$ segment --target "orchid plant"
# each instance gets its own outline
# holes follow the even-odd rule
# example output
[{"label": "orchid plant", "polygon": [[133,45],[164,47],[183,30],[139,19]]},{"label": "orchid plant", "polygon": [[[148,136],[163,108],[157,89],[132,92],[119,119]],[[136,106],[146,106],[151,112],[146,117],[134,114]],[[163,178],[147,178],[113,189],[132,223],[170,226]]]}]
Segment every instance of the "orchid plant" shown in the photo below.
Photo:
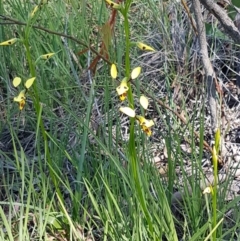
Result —
[{"label": "orchid plant", "polygon": [[[13,101],[18,103],[20,112],[23,110],[26,103],[27,94],[30,88],[32,88],[33,104],[35,110],[37,118],[38,117],[37,121],[42,135],[44,146],[46,160],[49,166],[53,167],[53,162],[50,153],[47,134],[42,117],[42,106],[40,101],[40,97],[39,90],[37,87],[35,79],[37,78],[36,64],[40,61],[46,61],[50,58],[56,54],[52,52],[45,53],[36,58],[35,62],[32,55],[31,41],[30,43],[31,36],[30,35],[34,25],[34,22],[36,22],[38,17],[47,5],[48,0],[41,0],[39,4],[35,5],[29,13],[28,18],[22,29],[21,34],[19,32],[19,38],[14,38],[1,42],[0,41],[0,46],[6,47],[10,47],[15,44],[19,43],[24,46],[24,51],[26,58],[27,65],[29,69],[29,74],[30,78],[25,81],[24,86],[20,91],[18,95],[13,98]],[[49,171],[50,175],[55,186],[57,192],[60,198],[62,197],[61,192],[57,183],[57,177],[50,167]],[[12,83],[14,87],[18,87],[21,83],[21,78],[15,77]]]},{"label": "orchid plant", "polygon": [[[120,107],[120,112],[124,113],[130,117],[130,133],[128,145],[128,157],[131,174],[133,177],[134,183],[134,188],[136,192],[141,204],[141,208],[145,216],[148,223],[150,232],[153,233],[153,224],[151,220],[151,215],[148,211],[145,204],[144,199],[145,194],[142,187],[141,182],[142,184],[141,169],[139,163],[139,156],[136,150],[135,121],[137,121],[140,126],[142,130],[148,137],[152,135],[151,128],[154,124],[153,120],[145,119],[145,113],[148,107],[148,101],[147,97],[143,96],[140,97],[140,104],[144,110],[144,115],[137,115],[134,109],[134,100],[132,88],[134,87],[132,84],[135,79],[137,79],[141,72],[141,67],[139,66],[135,68],[131,71],[130,48],[135,45],[142,51],[156,51],[151,47],[141,42],[131,43],[130,40],[130,28],[128,16],[129,10],[131,6],[132,0],[118,1],[114,2],[109,0],[105,0],[108,5],[112,8],[117,10],[121,14],[123,18],[123,22],[125,37],[125,67],[124,65],[125,72],[124,77],[120,83],[120,85],[116,87],[117,94],[122,102],[128,102],[128,105]],[[117,71],[117,66],[113,63],[111,66],[110,74],[113,79],[116,79],[118,74]]]},{"label": "orchid plant", "polygon": [[[131,3],[131,1],[127,1],[126,3],[116,3],[109,0],[105,0],[108,5],[114,9],[116,9],[123,15],[125,22],[126,44],[126,74],[120,83],[120,85],[116,88],[117,94],[119,97],[120,101],[125,101],[123,100],[128,99],[130,107],[121,107],[120,111],[132,118],[135,118],[138,122],[142,129],[147,135],[147,136],[151,136],[152,134],[151,128],[154,124],[153,120],[149,120],[144,117],[140,115],[136,115],[135,111],[131,107],[134,106],[132,95],[131,85],[131,81],[137,79],[141,72],[141,67],[139,66],[135,68],[130,72],[129,48],[131,44],[129,40],[129,25],[127,17],[127,13]],[[155,51],[155,49],[148,45],[141,42],[136,42],[135,45],[140,49],[144,51]],[[113,63],[111,66],[110,72],[112,79],[116,79],[118,74],[117,70],[117,66]],[[141,96],[140,103],[144,110],[147,110],[148,104],[148,100],[145,96]]]},{"label": "orchid plant", "polygon": [[[151,128],[154,124],[153,120],[149,120],[145,118],[146,117],[140,115],[136,115],[135,110],[129,107],[121,107],[120,110],[122,112],[130,117],[135,118],[138,122],[142,129],[147,135],[147,136],[151,136],[152,134]],[[129,86],[128,86],[132,80],[137,79],[141,72],[141,67],[137,67],[133,69],[131,73],[130,78],[124,77],[121,82],[119,86],[116,89],[118,95],[120,100],[123,101],[127,98],[127,94],[129,90]],[[149,103],[148,99],[143,94],[140,98],[140,104],[143,108],[145,112],[146,111],[148,107]],[[110,72],[112,79],[116,79],[118,74],[117,72],[117,68],[115,64],[113,64],[112,63]],[[146,49],[152,49],[149,45]]]},{"label": "orchid plant", "polygon": [[[29,89],[33,84],[36,78],[37,77],[34,77],[27,79],[24,85],[25,89],[21,90],[20,92],[13,100],[19,104],[19,110],[22,111],[26,103],[26,95]],[[0,43],[0,46],[9,46],[14,44],[18,41],[22,41],[21,40],[17,38],[12,38],[14,39],[7,40],[3,42]],[[40,60],[47,60],[56,54],[54,53],[51,52],[51,53],[44,54],[38,57],[36,61],[35,60],[35,64]],[[15,88],[19,86],[20,85],[22,81],[20,77],[15,77],[12,83]]]}]

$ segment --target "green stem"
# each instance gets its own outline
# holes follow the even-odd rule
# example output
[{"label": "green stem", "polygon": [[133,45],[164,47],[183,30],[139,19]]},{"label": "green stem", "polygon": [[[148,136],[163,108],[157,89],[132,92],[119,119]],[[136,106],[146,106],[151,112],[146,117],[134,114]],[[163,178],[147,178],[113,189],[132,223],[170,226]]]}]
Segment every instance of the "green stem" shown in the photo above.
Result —
[{"label": "green stem", "polygon": [[130,33],[128,17],[128,13],[125,13],[124,16],[124,22],[125,38],[125,67],[126,77],[128,77],[129,79],[130,73]]},{"label": "green stem", "polygon": [[28,62],[30,70],[31,76],[31,77],[35,77],[36,75],[35,66],[33,64],[33,60],[32,62],[31,56],[29,44],[28,39],[25,39],[24,41],[24,45],[26,49],[26,55]]},{"label": "green stem", "polygon": [[[135,187],[139,198],[140,204],[149,225],[149,229],[152,234],[153,232],[153,228],[151,220],[151,217],[148,212],[143,191],[141,178],[140,173],[138,158],[136,151],[135,140],[135,119],[131,117],[130,124],[130,129],[129,150],[130,164],[132,171],[132,175],[133,173]],[[130,8],[131,2],[132,1],[128,1],[127,3],[126,1],[126,6],[125,11],[123,11],[124,22],[125,38],[125,74],[128,79],[130,78],[130,71],[131,67],[130,62],[130,48],[131,44],[130,39],[130,30],[128,18],[128,9]],[[128,84],[129,89],[128,92],[128,96],[129,106],[134,109],[134,99],[130,81]]]},{"label": "green stem", "polygon": [[[217,160],[214,160],[213,162],[214,174],[214,178],[213,195],[212,203],[213,213],[213,230],[215,226],[216,228],[217,222],[217,189],[218,177],[218,173]],[[217,236],[217,231],[216,229],[213,233],[213,240],[215,241]]]},{"label": "green stem", "polygon": [[[130,74],[131,65],[130,62],[130,48],[131,44],[130,39],[130,31],[128,17],[128,13],[127,10],[124,14],[124,21],[125,39],[125,75],[129,80]],[[132,91],[131,84],[129,81],[128,86],[129,87],[128,96],[129,104],[131,108],[134,108],[134,103]],[[133,122],[134,124],[134,119],[132,119],[131,123]]]}]

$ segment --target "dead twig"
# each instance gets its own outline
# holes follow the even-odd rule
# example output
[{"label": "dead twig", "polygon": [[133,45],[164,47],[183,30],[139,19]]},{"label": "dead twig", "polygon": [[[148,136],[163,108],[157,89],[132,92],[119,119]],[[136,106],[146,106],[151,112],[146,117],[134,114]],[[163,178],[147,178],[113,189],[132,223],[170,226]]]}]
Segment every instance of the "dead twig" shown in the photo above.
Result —
[{"label": "dead twig", "polygon": [[[91,46],[89,46],[85,43],[84,42],[73,37],[73,36],[62,33],[57,32],[43,27],[41,26],[33,25],[32,28],[39,30],[55,35],[67,38],[81,45],[86,48],[87,48],[92,52],[96,54],[99,58],[104,60],[104,61],[110,65],[111,63],[108,59],[103,56],[104,55],[99,54],[97,50]],[[1,15],[0,13],[0,19],[4,21],[8,20],[7,21],[9,22],[0,22],[0,25],[5,25],[13,24],[26,26],[27,24],[24,22],[19,21],[4,15]]]},{"label": "dead twig", "polygon": [[205,27],[202,16],[200,3],[199,0],[193,0],[193,8],[195,16],[196,24],[197,24],[198,36],[201,58],[203,65],[203,69],[204,67],[206,81],[208,101],[210,110],[212,129],[213,133],[215,132],[218,127],[217,109],[216,90],[216,83],[217,85],[215,73],[214,71],[210,60],[208,54],[206,35]]},{"label": "dead twig", "polygon": [[191,24],[193,28],[196,35],[198,34],[197,31],[197,29],[192,17],[192,16],[188,7],[185,1],[186,0],[181,0],[181,2],[187,14]]},{"label": "dead twig", "polygon": [[240,42],[240,32],[231,19],[223,9],[219,6],[218,6],[216,2],[212,0],[200,0],[201,3],[205,6],[207,10],[215,16],[221,24],[224,30],[235,42],[239,44]]}]

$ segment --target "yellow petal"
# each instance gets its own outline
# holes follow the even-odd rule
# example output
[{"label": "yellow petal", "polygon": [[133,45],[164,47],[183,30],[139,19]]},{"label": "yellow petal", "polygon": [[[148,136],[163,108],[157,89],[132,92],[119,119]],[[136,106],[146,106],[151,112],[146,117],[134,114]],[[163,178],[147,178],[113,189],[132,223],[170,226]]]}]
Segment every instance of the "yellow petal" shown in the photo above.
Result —
[{"label": "yellow petal", "polygon": [[53,56],[54,55],[56,54],[54,53],[50,53],[42,55],[41,54],[40,58],[46,60]]},{"label": "yellow petal", "polygon": [[14,101],[17,102],[21,102],[21,101],[26,99],[25,95],[26,91],[27,90],[22,90],[17,97],[14,97]]},{"label": "yellow petal", "polygon": [[140,42],[137,42],[137,46],[142,50],[151,51],[156,51],[156,50],[149,46]]},{"label": "yellow petal", "polygon": [[118,4],[114,2],[109,0],[105,0],[112,8],[116,9],[120,9],[121,8],[120,4]]},{"label": "yellow petal", "polygon": [[36,5],[30,15],[31,18],[35,15],[39,8],[39,7],[40,6]]},{"label": "yellow petal", "polygon": [[149,120],[142,116],[136,116],[137,120],[138,120],[140,125],[142,126],[146,126],[144,127],[149,128],[153,126],[154,124],[153,120]]},{"label": "yellow petal", "polygon": [[142,107],[146,110],[147,110],[149,103],[148,98],[147,100],[147,96],[146,98],[143,94],[140,98],[140,103]]},{"label": "yellow petal", "polygon": [[116,79],[117,75],[117,68],[115,64],[112,64],[111,67],[111,72],[110,70],[111,74],[111,77],[114,79]]},{"label": "yellow petal", "polygon": [[15,77],[13,80],[13,86],[15,87],[19,86],[19,85],[21,82],[21,78],[19,77]]},{"label": "yellow petal", "polygon": [[31,87],[34,82],[34,80],[37,78],[35,77],[28,79],[25,83],[25,87],[28,89]]},{"label": "yellow petal", "polygon": [[135,112],[132,108],[128,107],[120,107],[120,109],[119,110],[123,113],[129,116],[130,117],[135,117]]},{"label": "yellow petal", "polygon": [[154,124],[153,120],[146,120],[145,122],[145,126],[148,127],[148,128],[153,126]]},{"label": "yellow petal", "polygon": [[207,187],[206,187],[203,192],[203,194],[208,194],[213,193],[213,190],[211,186]]},{"label": "yellow petal", "polygon": [[140,75],[141,71],[141,67],[137,67],[133,69],[131,73],[131,79],[135,79]]},{"label": "yellow petal", "polygon": [[4,46],[13,45],[18,39],[17,38],[13,38],[13,39],[8,40],[0,43],[0,46]]},{"label": "yellow petal", "polygon": [[127,85],[127,78],[124,78],[120,84],[116,89],[117,92],[119,96],[125,93],[127,93],[127,92],[129,88]]}]

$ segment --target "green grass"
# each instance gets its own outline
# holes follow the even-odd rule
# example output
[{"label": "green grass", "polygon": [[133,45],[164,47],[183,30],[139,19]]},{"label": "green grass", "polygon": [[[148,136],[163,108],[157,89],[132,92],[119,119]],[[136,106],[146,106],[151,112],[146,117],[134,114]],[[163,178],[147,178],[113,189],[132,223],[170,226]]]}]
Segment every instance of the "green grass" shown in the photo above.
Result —
[{"label": "green grass", "polygon": [[[119,13],[116,19],[115,31],[109,51],[109,61],[99,61],[95,75],[91,75],[89,69],[101,42],[101,27],[109,18],[111,11],[103,1],[50,1],[42,6],[32,19],[29,17],[35,5],[27,1],[0,1],[0,42],[13,38],[22,39],[11,46],[0,46],[1,63],[0,68],[0,119],[0,240],[82,240],[170,240],[239,240],[238,233],[239,228],[238,197],[226,203],[224,196],[232,180],[228,178],[216,194],[217,204],[212,205],[212,194],[202,195],[203,187],[208,186],[201,163],[204,155],[212,156],[204,147],[205,123],[204,95],[201,91],[194,96],[202,99],[202,103],[193,104],[191,112],[188,108],[189,90],[202,88],[202,84],[197,86],[195,72],[200,69],[199,59],[194,62],[191,52],[195,45],[193,32],[183,19],[179,20],[187,31],[185,46],[186,56],[183,63],[179,63],[171,33],[171,23],[166,12],[167,6],[173,4],[179,19],[183,7],[179,4],[151,0],[140,2],[134,0],[128,11],[124,10],[125,18]],[[120,103],[115,89],[125,75],[129,76],[133,67],[142,66],[142,74],[130,84],[132,92],[128,94],[130,106],[134,105],[137,113],[145,114],[138,100],[143,93],[150,99],[150,109],[147,113],[147,118],[154,119],[153,137],[147,138],[136,121],[119,112],[119,107],[123,105],[127,106],[127,101]],[[29,88],[25,108],[20,112],[17,103],[12,100],[23,88],[23,84],[16,88],[12,85],[12,81],[17,75],[24,81],[36,75],[35,83]],[[157,148],[157,143],[167,166],[166,173],[162,175],[152,161]],[[145,42],[157,49],[157,53],[142,52],[132,44],[138,41]],[[172,87],[173,83],[181,84],[181,102],[177,103]],[[110,64],[117,63],[119,80],[113,80],[110,75]],[[176,114],[178,105],[181,109],[187,123],[182,122]],[[48,59],[36,61],[40,56],[52,52],[57,53]],[[128,128],[129,140],[122,134],[123,124]],[[191,151],[189,153],[182,150],[182,143],[188,144]],[[126,38],[125,32],[129,29],[130,39]],[[91,50],[78,55],[91,45]],[[186,161],[192,169],[186,171]],[[154,60],[153,55],[158,53],[160,57]],[[194,67],[185,68],[193,63]],[[194,130],[199,134],[197,139]],[[151,38],[154,30],[155,38]]]}]

